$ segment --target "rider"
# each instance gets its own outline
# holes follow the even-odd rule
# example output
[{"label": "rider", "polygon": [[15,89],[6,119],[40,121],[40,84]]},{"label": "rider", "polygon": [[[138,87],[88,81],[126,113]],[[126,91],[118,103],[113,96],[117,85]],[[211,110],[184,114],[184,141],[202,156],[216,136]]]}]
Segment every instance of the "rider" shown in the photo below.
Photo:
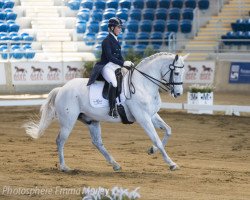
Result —
[{"label": "rider", "polygon": [[95,64],[95,65],[91,73],[91,75],[87,85],[91,85],[96,80],[102,78],[99,76],[102,76],[109,84],[109,104],[110,108],[109,115],[113,117],[113,118],[117,118],[118,116],[117,111],[115,106],[116,102],[116,97],[117,81],[115,73],[116,70],[122,68],[120,67],[125,67],[129,70],[131,66],[135,66],[134,65],[131,61],[124,61],[124,60],[121,54],[121,47],[117,38],[117,37],[121,31],[122,27],[122,20],[117,17],[113,17],[109,19],[108,24],[109,35],[102,41],[102,48],[101,61]]}]

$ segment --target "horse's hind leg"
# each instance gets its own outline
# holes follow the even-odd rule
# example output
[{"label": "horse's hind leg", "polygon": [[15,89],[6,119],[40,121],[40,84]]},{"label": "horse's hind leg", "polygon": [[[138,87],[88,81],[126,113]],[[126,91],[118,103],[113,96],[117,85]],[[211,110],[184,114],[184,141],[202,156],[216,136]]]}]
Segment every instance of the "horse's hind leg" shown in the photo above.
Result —
[{"label": "horse's hind leg", "polygon": [[60,170],[64,172],[67,172],[72,170],[65,164],[64,155],[64,147],[65,143],[69,136],[71,132],[76,121],[77,117],[75,117],[71,116],[71,118],[67,120],[69,121],[60,122],[60,131],[58,135],[56,140],[58,152],[60,165]]},{"label": "horse's hind leg", "polygon": [[[171,127],[167,125],[157,113],[152,117],[152,121],[155,128],[158,128],[164,130],[165,132],[162,142],[163,146],[165,147],[169,138],[171,135]],[[148,153],[149,154],[154,154],[158,149],[157,147],[153,145],[153,146],[149,148]]]},{"label": "horse's hind leg", "polygon": [[122,169],[121,168],[120,166],[108,152],[104,146],[102,140],[101,135],[101,131],[100,122],[94,121],[87,123],[83,118],[79,120],[86,124],[87,124],[89,129],[92,140],[92,142],[96,147],[102,154],[104,156],[108,163],[110,163],[113,167],[114,171],[118,171]]}]

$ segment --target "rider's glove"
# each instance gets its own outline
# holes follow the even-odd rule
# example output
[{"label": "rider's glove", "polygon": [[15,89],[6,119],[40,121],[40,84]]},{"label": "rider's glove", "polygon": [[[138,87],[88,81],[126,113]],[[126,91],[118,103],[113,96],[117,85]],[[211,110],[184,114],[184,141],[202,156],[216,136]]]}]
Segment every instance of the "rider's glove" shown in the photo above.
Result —
[{"label": "rider's glove", "polygon": [[130,61],[125,61],[123,64],[124,67],[129,70],[130,68],[134,66],[134,63]]}]

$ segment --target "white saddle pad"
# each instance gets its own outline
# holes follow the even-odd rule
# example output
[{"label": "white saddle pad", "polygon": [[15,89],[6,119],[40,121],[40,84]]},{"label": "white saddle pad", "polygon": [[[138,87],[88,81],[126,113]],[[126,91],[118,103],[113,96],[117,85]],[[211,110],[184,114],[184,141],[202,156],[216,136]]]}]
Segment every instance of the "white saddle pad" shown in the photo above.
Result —
[{"label": "white saddle pad", "polygon": [[[100,81],[95,81],[94,83],[90,85],[89,90],[89,97],[91,106],[95,108],[108,107],[109,107],[109,101],[103,98],[102,93],[104,85],[104,82]],[[123,88],[122,87],[122,91],[120,96],[121,102],[119,103],[118,99],[118,97],[116,101],[118,104],[122,103],[126,100],[123,90]]]}]

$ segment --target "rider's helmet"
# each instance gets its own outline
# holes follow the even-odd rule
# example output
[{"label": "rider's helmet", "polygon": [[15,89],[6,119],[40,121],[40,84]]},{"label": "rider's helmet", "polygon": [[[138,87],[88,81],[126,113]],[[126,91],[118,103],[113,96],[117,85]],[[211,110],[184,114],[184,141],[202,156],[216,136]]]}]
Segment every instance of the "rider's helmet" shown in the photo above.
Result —
[{"label": "rider's helmet", "polygon": [[116,27],[117,26],[122,27],[123,24],[121,19],[117,17],[113,17],[109,19],[108,24],[108,28],[112,30],[113,28],[111,27]]}]

